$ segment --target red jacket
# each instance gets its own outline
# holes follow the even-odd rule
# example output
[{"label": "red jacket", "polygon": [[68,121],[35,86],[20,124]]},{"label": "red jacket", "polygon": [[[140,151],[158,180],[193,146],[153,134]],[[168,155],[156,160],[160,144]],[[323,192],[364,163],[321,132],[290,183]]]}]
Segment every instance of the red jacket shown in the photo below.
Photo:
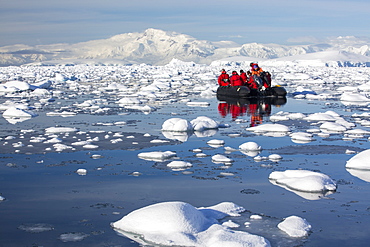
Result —
[{"label": "red jacket", "polygon": [[240,74],[240,76],[244,84],[247,82],[248,78],[247,74],[244,72]]},{"label": "red jacket", "polygon": [[227,71],[223,71],[219,77],[218,78],[218,82],[219,86],[228,86],[230,84],[229,79],[229,75],[225,72]]},{"label": "red jacket", "polygon": [[258,85],[257,84],[254,80],[253,76],[250,76],[248,82],[247,80],[246,86],[250,89],[258,89]]},{"label": "red jacket", "polygon": [[237,73],[237,72],[234,71],[232,74],[232,77],[231,75],[230,80],[231,86],[242,86],[244,84],[241,78]]}]

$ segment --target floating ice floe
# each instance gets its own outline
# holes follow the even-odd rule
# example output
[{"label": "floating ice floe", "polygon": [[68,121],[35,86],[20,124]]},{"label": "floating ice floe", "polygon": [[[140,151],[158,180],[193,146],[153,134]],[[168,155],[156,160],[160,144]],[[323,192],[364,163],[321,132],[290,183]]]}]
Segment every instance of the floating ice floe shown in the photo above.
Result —
[{"label": "floating ice floe", "polygon": [[214,139],[212,140],[207,141],[207,144],[210,146],[215,148],[223,146],[225,143],[225,141],[223,140]]},{"label": "floating ice floe", "polygon": [[[234,216],[246,210],[232,203],[223,203],[207,208],[196,208],[189,204],[184,202],[164,202],[162,203],[154,204],[134,211],[125,216],[120,220],[110,224],[114,229],[121,234],[134,240],[144,245],[149,243],[158,245],[185,246],[193,247],[210,246],[214,247],[229,246],[241,247],[244,246],[270,246],[269,241],[260,236],[250,234],[246,232],[230,230],[227,225],[222,225],[217,221],[227,216]],[[140,238],[135,236],[141,236]]]},{"label": "floating ice floe", "polygon": [[14,124],[28,120],[34,117],[38,116],[38,114],[37,114],[32,111],[27,110],[14,107],[11,107],[4,111],[2,115],[9,123]]},{"label": "floating ice floe", "polygon": [[219,123],[208,117],[204,116],[200,116],[195,119],[193,119],[190,123],[192,124],[194,131],[200,131],[212,129],[216,129],[219,128]]},{"label": "floating ice floe", "polygon": [[193,127],[189,121],[185,119],[179,118],[173,118],[166,120],[162,125],[162,131],[168,131],[181,132],[185,132],[193,130]]},{"label": "floating ice floe", "polygon": [[272,154],[268,156],[268,159],[274,162],[276,162],[280,161],[283,157],[281,155],[277,154]]},{"label": "floating ice floe", "polygon": [[220,154],[217,154],[212,156],[212,161],[215,163],[226,163],[224,164],[232,163],[233,161],[233,160],[225,156]]},{"label": "floating ice floe", "polygon": [[320,129],[325,132],[334,133],[338,133],[343,132],[347,130],[347,128],[341,124],[334,122],[326,122],[321,125],[320,124]]},{"label": "floating ice floe", "polygon": [[327,195],[327,191],[330,193],[336,191],[337,186],[334,181],[328,176],[324,174],[316,172],[305,170],[287,170],[282,172],[280,171],[275,171],[270,174],[269,177],[270,182],[276,185],[282,186],[288,190],[293,192],[302,197],[311,200],[315,200],[321,198],[321,196]]},{"label": "floating ice floe", "polygon": [[285,232],[290,236],[293,237],[306,237],[311,229],[312,227],[306,220],[300,217],[296,216],[292,216],[285,218],[284,221],[278,224],[278,228]]},{"label": "floating ice floe", "polygon": [[297,132],[290,134],[290,136],[293,142],[296,143],[308,143],[313,141],[314,139],[312,134],[304,132]]},{"label": "floating ice floe", "polygon": [[76,173],[79,175],[86,175],[87,174],[87,170],[82,168],[78,169],[77,169]]},{"label": "floating ice floe", "polygon": [[208,102],[187,102],[186,104],[187,106],[198,107],[207,107],[211,104]]},{"label": "floating ice floe", "polygon": [[78,114],[74,112],[65,111],[61,111],[63,112],[49,112],[45,114],[48,116],[54,116],[69,117],[75,116]]},{"label": "floating ice floe", "polygon": [[76,149],[71,146],[65,145],[66,144],[57,143],[55,144],[53,144],[53,146],[56,152],[61,152],[67,150],[74,150]]},{"label": "floating ice floe", "polygon": [[370,149],[367,149],[357,154],[350,159],[346,162],[346,168],[351,169],[366,170],[370,170]]},{"label": "floating ice floe", "polygon": [[140,153],[139,152],[138,157],[145,160],[154,161],[163,161],[171,158],[176,156],[176,154],[175,152],[167,151],[162,152],[160,151],[155,151],[153,152],[146,152]]},{"label": "floating ice floe", "polygon": [[45,131],[47,133],[62,133],[75,132],[79,131],[75,128],[71,127],[48,127],[50,128],[46,128]]},{"label": "floating ice floe", "polygon": [[337,116],[332,116],[334,115],[329,112],[325,112],[327,113],[314,113],[309,115],[304,118],[304,120],[309,121],[335,121],[337,120]]},{"label": "floating ice floe", "polygon": [[368,98],[365,94],[359,93],[343,93],[340,98],[340,100],[344,105],[348,106],[352,105],[363,106],[370,104],[370,98]]},{"label": "floating ice floe", "polygon": [[246,142],[242,144],[239,146],[239,150],[240,149],[244,151],[259,151],[263,148],[260,146],[255,142]]},{"label": "floating ice floe", "polygon": [[192,164],[188,162],[182,161],[173,161],[169,163],[168,162],[167,167],[168,167],[176,169],[187,168],[192,167]]},{"label": "floating ice floe", "polygon": [[257,126],[246,128],[247,131],[251,131],[257,134],[262,134],[270,136],[283,136],[287,135],[290,131],[289,127],[285,125],[279,124],[262,124]]}]

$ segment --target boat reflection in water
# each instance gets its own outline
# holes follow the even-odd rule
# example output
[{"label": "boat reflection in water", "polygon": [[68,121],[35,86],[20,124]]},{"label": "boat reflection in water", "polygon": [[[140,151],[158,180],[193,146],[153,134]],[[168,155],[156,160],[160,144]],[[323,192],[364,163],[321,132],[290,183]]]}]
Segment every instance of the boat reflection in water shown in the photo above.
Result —
[{"label": "boat reflection in water", "polygon": [[255,98],[231,98],[220,96],[216,97],[220,101],[218,105],[218,110],[220,115],[224,118],[228,115],[231,115],[233,122],[240,116],[244,116],[246,115],[251,117],[250,122],[251,127],[261,124],[264,116],[269,116],[271,113],[272,106],[278,107],[282,105],[286,104],[287,100],[286,97],[278,97],[280,98],[275,97]]}]

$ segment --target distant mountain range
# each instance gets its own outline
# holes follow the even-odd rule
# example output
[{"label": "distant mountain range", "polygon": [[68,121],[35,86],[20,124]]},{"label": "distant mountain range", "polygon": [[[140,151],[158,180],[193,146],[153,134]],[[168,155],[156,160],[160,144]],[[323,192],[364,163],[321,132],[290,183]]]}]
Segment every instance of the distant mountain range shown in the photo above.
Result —
[{"label": "distant mountain range", "polygon": [[120,34],[107,39],[95,40],[73,44],[59,44],[28,46],[20,44],[0,47],[0,66],[21,65],[32,63],[37,64],[61,64],[92,63],[115,64],[138,64],[142,63],[154,65],[166,65],[174,58],[186,62],[192,62],[204,64],[209,64],[216,61],[245,60],[262,60],[273,63],[280,63],[298,61],[308,61],[325,66],[365,66],[370,67],[370,40],[366,38],[359,38],[351,36],[333,38],[322,44],[300,45],[289,46],[285,45],[251,43],[240,45],[230,41],[213,42],[202,40],[198,40],[188,35],[171,32],[150,28],[141,33],[130,33]]}]

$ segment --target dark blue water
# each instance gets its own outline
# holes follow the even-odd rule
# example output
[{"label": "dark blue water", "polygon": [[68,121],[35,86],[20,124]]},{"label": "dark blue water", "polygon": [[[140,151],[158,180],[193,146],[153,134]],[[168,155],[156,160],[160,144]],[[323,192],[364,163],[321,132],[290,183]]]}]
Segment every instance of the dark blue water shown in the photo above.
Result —
[{"label": "dark blue water", "polygon": [[[237,111],[220,114],[218,101],[214,99],[198,99],[212,103],[209,107],[189,107],[182,103],[175,103],[170,106],[162,106],[153,113],[146,115],[140,112],[133,112],[123,115],[114,114],[105,116],[82,114],[72,118],[47,117],[41,113],[39,117],[11,126],[1,119],[0,125],[19,139],[19,130],[33,128],[37,131],[28,135],[42,134],[44,128],[57,124],[68,127],[76,127],[84,131],[99,129],[135,135],[139,144],[131,145],[127,140],[115,147],[104,142],[96,143],[101,146],[96,150],[84,150],[79,148],[74,152],[57,153],[45,150],[45,146],[40,145],[39,149],[28,153],[26,148],[20,148],[18,154],[1,140],[6,151],[0,155],[0,194],[7,200],[0,202],[0,246],[140,246],[133,241],[118,235],[108,225],[132,211],[154,203],[168,201],[185,201],[196,207],[209,206],[226,201],[231,201],[247,209],[243,216],[231,219],[240,224],[239,230],[248,231],[265,237],[275,246],[365,246],[370,240],[370,184],[350,174],[345,168],[346,161],[353,156],[345,154],[346,149],[360,151],[369,147],[366,137],[344,142],[340,133],[325,139],[315,136],[315,141],[305,144],[293,143],[289,136],[279,137],[258,136],[245,130],[251,123],[252,117],[247,111],[252,109],[247,105],[237,117]],[[269,182],[268,177],[272,171],[282,171],[288,169],[306,169],[325,173],[338,183],[338,190],[334,194],[323,196],[317,200],[310,200]],[[179,117],[191,120],[199,116],[207,116],[222,123],[229,124],[231,128],[221,128],[211,136],[189,135],[186,142],[175,141],[153,146],[139,136],[149,132],[153,138],[166,140],[161,131],[162,122],[172,117]],[[269,124],[269,115],[279,111],[311,113],[333,110],[349,120],[351,115],[361,109],[347,108],[338,102],[305,101],[288,98],[286,104],[278,106],[272,105],[270,109],[263,108],[259,121]],[[224,147],[213,148],[205,143],[212,139],[223,139],[226,146],[236,148],[244,142],[254,141],[263,147],[262,156],[277,153],[284,157],[280,162],[265,161],[256,162],[250,157],[237,151],[225,154]],[[306,239],[290,238],[275,227],[284,218],[295,214],[306,219],[312,226],[312,231]],[[185,171],[173,171],[166,166],[169,161],[157,162],[138,159],[138,152],[167,151],[176,151],[178,160],[190,162],[193,166]],[[234,160],[232,166],[212,163],[211,156],[221,153]],[[285,122],[294,131],[301,131],[311,127],[306,121]],[[64,242],[59,238],[66,232],[85,237],[79,240]],[[264,221],[252,222],[249,228],[244,227],[251,213],[263,215]],[[97,126],[93,123],[127,121],[126,126]],[[192,149],[201,148],[207,157],[197,158]],[[87,176],[81,176],[74,172],[80,168],[87,169]],[[46,230],[41,232],[35,232],[35,224],[42,224]],[[94,153],[104,156],[98,159],[90,158]],[[133,176],[132,172],[140,172],[141,176]],[[240,137],[229,137],[235,133],[239,133]],[[2,137],[7,136],[9,132],[3,131]],[[223,171],[234,175],[224,176]],[[22,141],[27,144],[27,135]]]}]

